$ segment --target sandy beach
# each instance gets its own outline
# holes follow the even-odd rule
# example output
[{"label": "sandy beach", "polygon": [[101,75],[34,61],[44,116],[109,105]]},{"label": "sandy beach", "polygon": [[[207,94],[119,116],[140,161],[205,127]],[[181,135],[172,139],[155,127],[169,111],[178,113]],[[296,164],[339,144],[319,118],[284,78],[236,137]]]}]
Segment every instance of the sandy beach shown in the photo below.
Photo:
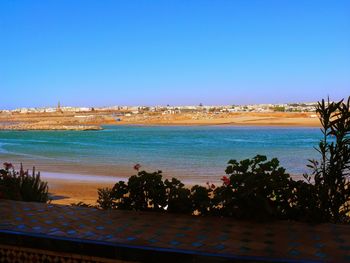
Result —
[{"label": "sandy beach", "polygon": [[96,176],[90,175],[54,173],[48,172],[42,172],[42,179],[48,182],[49,188],[49,192],[51,195],[52,199],[51,203],[58,204],[62,204],[69,205],[73,203],[83,202],[91,205],[95,205],[98,197],[97,190],[100,188],[112,187],[117,181],[121,180],[125,180],[125,178],[118,178],[110,176]]},{"label": "sandy beach", "polygon": [[151,115],[139,116],[137,115],[124,118],[123,121],[116,123],[120,125],[127,124],[152,125],[221,125],[244,126],[267,126],[302,127],[317,127],[320,125],[318,119],[314,113],[295,113],[287,112],[283,113],[279,112],[262,113],[254,112],[243,112],[239,113],[221,113],[219,114],[203,113],[192,114],[194,113],[171,115]]},{"label": "sandy beach", "polygon": [[55,113],[30,113],[24,114],[20,113],[4,114],[0,114],[0,129],[15,130],[98,130],[104,125],[222,125],[245,126],[272,126],[319,127],[319,121],[315,113],[305,112],[243,112],[225,113],[197,112],[173,114],[163,114],[158,112],[152,113],[148,112],[135,114],[126,114],[119,118],[113,117],[121,112],[109,112],[83,112],[78,115],[70,112]]}]

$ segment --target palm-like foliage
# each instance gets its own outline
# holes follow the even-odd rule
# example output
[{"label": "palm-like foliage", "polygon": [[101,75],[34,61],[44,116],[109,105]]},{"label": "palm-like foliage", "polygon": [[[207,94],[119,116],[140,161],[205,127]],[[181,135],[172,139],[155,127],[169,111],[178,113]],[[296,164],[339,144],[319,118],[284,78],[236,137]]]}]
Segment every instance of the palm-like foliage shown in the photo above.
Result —
[{"label": "palm-like foliage", "polygon": [[48,191],[48,187],[47,182],[42,182],[40,176],[40,172],[36,172],[34,166],[31,175],[28,170],[24,171],[22,164],[19,171],[16,171],[11,164],[5,163],[4,168],[0,170],[0,197],[7,199],[22,201],[47,202],[49,198]]},{"label": "palm-like foliage", "polygon": [[313,198],[316,199],[317,208],[322,216],[322,220],[326,221],[341,222],[349,211],[350,191],[350,126],[350,96],[347,101],[333,102],[323,100],[318,103],[317,110],[321,123],[323,137],[317,149],[321,156],[321,161],[311,160],[308,166],[314,170],[311,175],[304,175],[309,182],[314,184],[315,190],[315,194]]}]

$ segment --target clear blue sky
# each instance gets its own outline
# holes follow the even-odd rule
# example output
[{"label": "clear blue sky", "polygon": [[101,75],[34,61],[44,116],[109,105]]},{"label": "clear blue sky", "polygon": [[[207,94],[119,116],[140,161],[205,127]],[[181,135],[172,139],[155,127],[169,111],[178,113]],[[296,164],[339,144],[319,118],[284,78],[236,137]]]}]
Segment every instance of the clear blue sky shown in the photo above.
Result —
[{"label": "clear blue sky", "polygon": [[350,1],[294,0],[275,1],[227,0],[208,1],[181,0],[145,1],[70,0],[34,1],[0,0],[0,87],[1,93],[0,108],[56,105],[59,99],[63,105],[90,106],[117,105],[149,105],[168,104],[172,105],[199,104],[234,104],[278,102],[314,101],[330,95],[333,100],[350,95]]}]

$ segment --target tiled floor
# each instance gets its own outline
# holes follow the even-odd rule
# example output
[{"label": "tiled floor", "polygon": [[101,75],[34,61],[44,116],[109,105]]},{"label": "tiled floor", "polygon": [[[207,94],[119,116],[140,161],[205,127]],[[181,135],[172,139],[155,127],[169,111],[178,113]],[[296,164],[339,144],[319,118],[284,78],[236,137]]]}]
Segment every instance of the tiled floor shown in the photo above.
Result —
[{"label": "tiled floor", "polygon": [[350,262],[350,226],[327,224],[311,225],[294,222],[281,221],[270,223],[259,223],[238,221],[228,218],[200,217],[193,217],[184,215],[166,214],[126,211],[103,211],[87,208],[51,205],[0,200],[0,230],[8,230],[22,232],[38,233],[53,236],[94,240],[156,248],[167,248],[175,251],[186,251],[192,253],[212,253],[220,256],[259,257],[278,260],[295,260],[341,262]]}]

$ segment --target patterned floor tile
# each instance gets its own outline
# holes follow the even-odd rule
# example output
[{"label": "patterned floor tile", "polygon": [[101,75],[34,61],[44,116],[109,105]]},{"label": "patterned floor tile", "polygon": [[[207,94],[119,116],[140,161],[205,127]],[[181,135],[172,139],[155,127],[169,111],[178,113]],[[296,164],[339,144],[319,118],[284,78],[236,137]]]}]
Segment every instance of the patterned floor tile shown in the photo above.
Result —
[{"label": "patterned floor tile", "polygon": [[187,250],[196,253],[202,252],[226,255],[263,257],[277,260],[292,260],[346,262],[350,260],[350,225],[334,225],[330,224],[312,225],[294,222],[280,221],[265,223],[259,223],[238,221],[228,218],[196,217],[185,215],[171,215],[152,213],[128,211],[103,211],[95,209],[19,202],[0,200],[0,230],[12,231],[27,233],[38,233],[51,236],[92,240],[120,243],[142,246]]}]

